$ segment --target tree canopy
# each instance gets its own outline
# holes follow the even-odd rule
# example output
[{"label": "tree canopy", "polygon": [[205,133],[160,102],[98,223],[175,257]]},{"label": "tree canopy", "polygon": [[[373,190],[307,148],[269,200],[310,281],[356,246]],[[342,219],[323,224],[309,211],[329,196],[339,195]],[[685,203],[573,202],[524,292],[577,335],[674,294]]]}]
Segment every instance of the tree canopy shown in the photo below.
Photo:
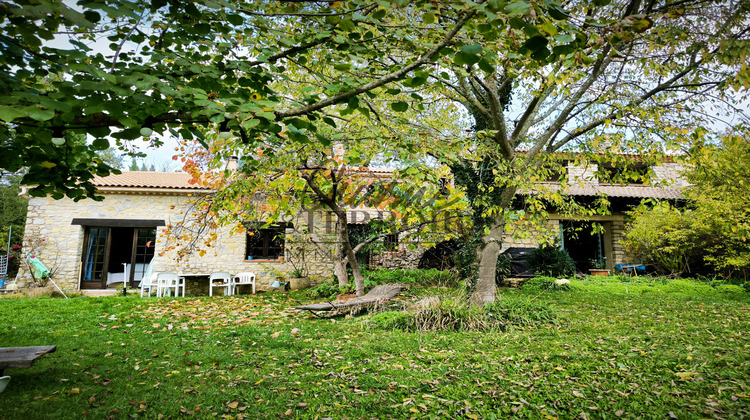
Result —
[{"label": "tree canopy", "polygon": [[625,244],[628,250],[643,262],[652,264],[660,271],[671,274],[720,275],[727,279],[736,278],[746,281],[750,275],[750,144],[746,138],[750,133],[746,126],[740,125],[723,136],[719,144],[699,144],[691,149],[686,174],[691,185],[685,190],[687,205],[682,208],[676,208],[665,203],[654,206],[643,206],[632,213],[632,221],[626,234]]},{"label": "tree canopy", "polygon": [[[718,118],[731,118],[737,107],[732,91],[750,88],[748,65],[748,2],[608,0],[561,2],[551,0],[347,1],[250,2],[211,0],[192,2],[161,0],[152,2],[79,0],[77,10],[63,4],[27,0],[3,3],[0,48],[0,141],[9,152],[0,156],[0,167],[13,171],[29,166],[24,182],[40,185],[29,193],[73,197],[96,196],[90,177],[113,170],[105,162],[85,158],[91,151],[107,149],[111,142],[128,151],[135,141],[161,142],[151,134],[167,132],[211,146],[206,127],[238,138],[242,156],[250,157],[259,144],[332,144],[324,126],[334,129],[350,115],[360,114],[376,124],[391,122],[414,128],[426,152],[471,179],[481,178],[472,201],[475,222],[478,268],[473,300],[477,305],[493,300],[496,261],[513,198],[534,182],[550,154],[570,150],[600,155],[663,153],[669,146],[679,147],[682,140],[705,135]],[[445,100],[465,106],[474,125],[469,136],[449,135],[420,118],[446,111]],[[68,133],[89,135],[95,139],[88,146],[59,141]],[[421,113],[415,121],[397,117],[412,109]],[[227,148],[216,153],[225,157],[238,152]],[[446,119],[462,125],[461,115]],[[375,99],[390,106],[373,106]]]}]

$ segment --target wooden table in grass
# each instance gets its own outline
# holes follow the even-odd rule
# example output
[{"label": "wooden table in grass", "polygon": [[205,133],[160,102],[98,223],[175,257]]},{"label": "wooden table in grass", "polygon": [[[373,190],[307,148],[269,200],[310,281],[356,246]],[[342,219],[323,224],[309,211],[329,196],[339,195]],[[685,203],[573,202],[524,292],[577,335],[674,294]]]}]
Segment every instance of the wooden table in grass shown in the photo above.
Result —
[{"label": "wooden table in grass", "polygon": [[46,354],[51,353],[56,351],[56,346],[52,346],[17,347],[0,348],[0,376],[2,376],[5,369],[12,368],[25,368],[33,366],[34,361]]}]

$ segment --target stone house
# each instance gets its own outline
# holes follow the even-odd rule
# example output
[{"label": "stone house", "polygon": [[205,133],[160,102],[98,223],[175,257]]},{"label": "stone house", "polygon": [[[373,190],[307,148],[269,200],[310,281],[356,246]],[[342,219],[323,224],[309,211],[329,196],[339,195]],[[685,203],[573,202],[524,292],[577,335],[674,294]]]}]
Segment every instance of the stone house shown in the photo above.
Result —
[{"label": "stone house", "polygon": [[[669,158],[654,166],[640,165],[636,157],[626,170],[642,173],[643,178],[626,183],[615,183],[611,181],[614,173],[625,168],[617,166],[590,162],[586,164],[576,163],[572,160],[563,162],[565,193],[580,203],[587,203],[605,195],[610,203],[611,214],[582,217],[561,215],[552,213],[546,223],[539,229],[531,230],[522,223],[511,225],[511,234],[506,235],[501,252],[514,248],[535,248],[540,245],[542,237],[552,235],[568,252],[576,263],[578,270],[583,272],[592,267],[594,261],[602,261],[610,271],[618,264],[632,262],[622,244],[626,221],[625,213],[647,199],[667,200],[677,202],[682,200],[681,190],[689,184],[681,177],[682,165]],[[378,265],[394,268],[445,267],[448,257],[455,249],[455,244],[450,241],[430,244],[423,241],[418,244],[416,253],[408,251],[416,244],[400,243],[394,250],[374,257]],[[560,189],[562,184],[557,180],[539,183],[540,188]]]},{"label": "stone house", "polygon": [[[256,273],[258,290],[268,290],[272,282],[289,278],[296,267],[304,263],[307,274],[313,281],[333,276],[330,264],[300,236],[310,223],[317,225],[318,231],[326,232],[326,216],[321,212],[304,213],[287,224],[247,233],[235,233],[228,227],[219,229],[216,242],[204,255],[192,255],[188,258],[178,259],[175,251],[170,249],[164,229],[182,218],[195,197],[208,193],[207,189],[190,183],[191,176],[185,173],[141,172],[125,172],[121,174],[95,178],[94,182],[104,201],[83,200],[78,202],[68,199],[55,200],[49,197],[29,197],[26,233],[27,243],[34,238],[43,238],[44,242],[36,241],[38,256],[53,273],[53,278],[65,291],[99,290],[122,286],[124,280],[128,287],[137,287],[149,263],[153,260],[154,271],[188,274],[187,294],[208,294],[208,280],[198,275],[219,271],[234,273],[248,271]],[[22,281],[31,282],[30,273],[23,273]]]},{"label": "stone house", "polygon": [[[203,255],[192,255],[186,259],[178,259],[175,251],[170,249],[164,229],[183,218],[194,198],[211,191],[190,182],[191,176],[185,173],[125,172],[119,175],[95,178],[94,182],[105,201],[86,200],[75,202],[69,199],[29,198],[26,238],[45,238],[37,254],[53,273],[55,281],[66,291],[99,290],[120,286],[137,287],[148,263],[152,261],[155,271],[167,271],[190,275],[187,294],[208,294],[208,281],[202,276],[217,271],[241,272],[250,271],[258,274],[258,288],[266,291],[275,280],[287,280],[296,268],[303,268],[313,283],[333,276],[330,260],[308,240],[305,232],[312,227],[320,236],[334,233],[332,215],[322,211],[304,212],[286,224],[246,233],[235,233],[230,227],[220,228],[212,248]],[[556,235],[583,271],[591,260],[604,260],[610,269],[616,264],[629,261],[621,242],[625,226],[625,212],[647,198],[679,200],[685,183],[679,176],[680,165],[670,160],[649,169],[651,178],[648,184],[616,184],[600,182],[597,164],[579,165],[566,163],[567,194],[580,201],[592,200],[603,194],[610,200],[612,213],[606,216],[593,216],[586,219],[552,214],[543,229]],[[385,237],[386,250],[369,257],[369,264],[390,268],[436,267],[435,259],[444,260],[454,249],[450,243],[422,239],[416,243],[405,240],[406,234]],[[502,248],[535,248],[540,242],[539,235],[517,231],[525,229],[519,225],[514,235],[509,235]],[[351,209],[349,220],[354,225],[385,216],[388,212],[372,209]],[[603,230],[592,229],[591,221],[600,224]],[[556,189],[560,183],[540,183]],[[31,281],[30,273],[25,273],[25,282]]]}]

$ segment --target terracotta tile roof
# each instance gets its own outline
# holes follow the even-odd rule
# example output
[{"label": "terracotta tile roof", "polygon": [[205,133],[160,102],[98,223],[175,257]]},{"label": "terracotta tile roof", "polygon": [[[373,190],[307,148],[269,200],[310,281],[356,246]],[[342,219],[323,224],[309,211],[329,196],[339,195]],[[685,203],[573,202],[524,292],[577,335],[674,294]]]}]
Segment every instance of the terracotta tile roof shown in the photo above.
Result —
[{"label": "terracotta tile roof", "polygon": [[184,189],[206,189],[208,188],[188,183],[193,177],[185,172],[162,172],[140,171],[124,171],[118,175],[113,174],[105,177],[95,176],[93,182],[96,187],[117,187],[140,188]]},{"label": "terracotta tile roof", "polygon": [[[566,193],[573,196],[590,196],[605,195],[609,197],[638,198],[677,199],[683,198],[681,189],[677,188],[631,185],[586,185],[582,187],[577,185],[567,187]],[[554,184],[547,184],[545,187],[552,190],[558,190],[561,186]]]}]

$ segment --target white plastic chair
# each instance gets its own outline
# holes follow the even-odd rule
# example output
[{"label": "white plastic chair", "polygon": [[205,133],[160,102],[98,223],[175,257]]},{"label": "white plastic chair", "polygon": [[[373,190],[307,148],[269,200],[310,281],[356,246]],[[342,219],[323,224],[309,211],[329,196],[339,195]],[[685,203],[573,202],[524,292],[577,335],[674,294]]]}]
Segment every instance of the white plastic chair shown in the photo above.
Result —
[{"label": "white plastic chair", "polygon": [[209,296],[213,296],[212,295],[213,288],[225,288],[224,295],[227,296],[232,294],[232,275],[228,272],[215,272],[210,274],[209,279]]},{"label": "white plastic chair", "polygon": [[236,275],[233,279],[232,284],[232,289],[231,294],[236,294],[236,290],[237,286],[248,285],[252,285],[252,293],[255,294],[256,290],[256,277],[255,273],[249,272],[241,272]]},{"label": "white plastic chair", "polygon": [[158,290],[157,273],[153,273],[153,264],[149,263],[143,276],[140,282],[139,286],[141,290],[141,296],[143,298],[144,290],[148,289],[148,297],[151,297],[151,293],[152,289],[156,289],[156,294],[158,297]]},{"label": "white plastic chair", "polygon": [[174,296],[178,296],[181,288],[182,290],[182,297],[185,297],[185,279],[172,272],[162,272],[157,274],[157,297],[167,296],[171,296],[170,289],[174,289]]},{"label": "white plastic chair", "polygon": [[2,393],[8,384],[11,378],[10,376],[3,376],[1,377],[0,378],[0,393]]}]

